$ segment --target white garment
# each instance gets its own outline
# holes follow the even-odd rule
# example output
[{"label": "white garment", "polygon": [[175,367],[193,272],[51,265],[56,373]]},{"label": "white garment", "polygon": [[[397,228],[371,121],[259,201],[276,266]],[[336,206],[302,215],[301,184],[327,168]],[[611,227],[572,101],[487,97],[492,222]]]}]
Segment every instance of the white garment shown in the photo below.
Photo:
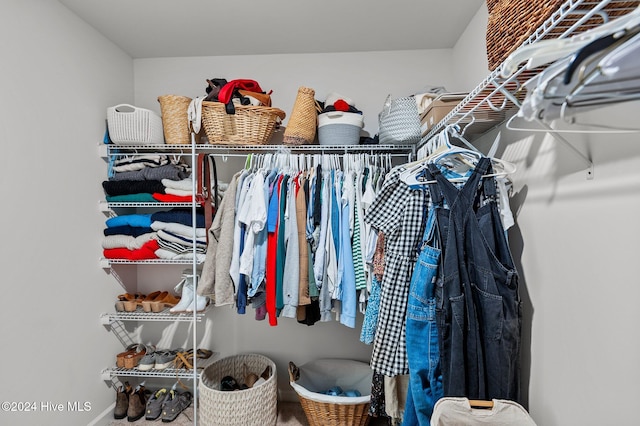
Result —
[{"label": "white garment", "polygon": [[493,408],[472,408],[469,403],[469,399],[462,397],[446,397],[438,400],[435,405],[430,424],[432,426],[472,426],[479,425],[502,426],[535,426],[536,424],[524,408],[516,402],[508,400],[493,399]]},{"label": "white garment", "polygon": [[251,176],[247,171],[243,171],[238,180],[238,189],[236,195],[236,205],[235,209],[236,215],[234,225],[234,238],[232,259],[229,272],[234,284],[234,288],[237,290],[239,286],[240,278],[240,247],[242,232],[241,224],[238,220],[237,213],[242,206],[246,197],[248,190],[248,186],[250,182]]},{"label": "white garment", "polygon": [[240,257],[240,273],[246,275],[250,278],[253,270],[253,258],[255,250],[255,240],[256,236],[264,227],[266,223],[267,211],[264,195],[264,181],[265,177],[263,173],[259,171],[254,174],[245,200],[238,212],[238,221],[246,225],[246,231],[243,251]]}]

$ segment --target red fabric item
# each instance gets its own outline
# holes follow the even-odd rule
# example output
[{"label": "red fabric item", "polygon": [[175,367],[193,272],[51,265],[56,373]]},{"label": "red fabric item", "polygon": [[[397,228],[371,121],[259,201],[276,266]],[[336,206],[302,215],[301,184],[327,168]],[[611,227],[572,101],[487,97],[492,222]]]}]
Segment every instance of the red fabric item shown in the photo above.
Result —
[{"label": "red fabric item", "polygon": [[158,240],[152,239],[143,244],[141,248],[133,250],[122,248],[104,249],[103,252],[104,257],[108,259],[144,260],[156,259],[158,258],[155,252],[159,247]]},{"label": "red fabric item", "polygon": [[335,103],[334,101],[334,108],[338,111],[348,112],[350,108],[348,103],[346,102],[342,99],[338,99]]},{"label": "red fabric item", "polygon": [[259,93],[263,91],[259,85],[255,80],[243,79],[239,79],[230,81],[221,88],[218,94],[218,100],[221,102],[226,104],[232,100],[233,93],[236,88]]},{"label": "red fabric item", "polygon": [[155,199],[161,202],[168,202],[166,203],[175,202],[179,202],[177,203],[185,202],[189,203],[193,200],[191,196],[180,196],[171,194],[153,193],[152,196]]},{"label": "red fabric item", "polygon": [[[269,319],[269,324],[272,326],[277,326],[276,292],[277,248],[278,226],[279,221],[276,221],[276,231],[268,233],[267,242],[267,255],[265,268],[265,281],[266,303],[266,308]],[[280,194],[281,184],[283,177],[282,174],[275,185],[273,190],[275,195]]]}]

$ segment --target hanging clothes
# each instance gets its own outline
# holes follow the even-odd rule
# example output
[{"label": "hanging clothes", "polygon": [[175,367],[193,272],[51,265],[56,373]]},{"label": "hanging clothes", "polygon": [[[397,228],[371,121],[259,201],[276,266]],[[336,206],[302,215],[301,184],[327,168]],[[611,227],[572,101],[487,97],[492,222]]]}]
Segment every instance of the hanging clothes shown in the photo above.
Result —
[{"label": "hanging clothes", "polygon": [[433,163],[428,164],[428,169],[438,182],[429,186],[434,204],[440,204],[440,193],[449,208],[436,209],[437,226],[443,246],[442,279],[437,281],[435,293],[441,353],[444,396],[466,396],[473,399],[490,399],[495,398],[519,400],[519,369],[520,347],[521,305],[518,293],[518,277],[502,225],[497,205],[496,185],[493,178],[482,178],[492,172],[490,158],[482,157],[461,189],[452,184]]},{"label": "hanging clothes", "polygon": [[365,220],[372,226],[386,235],[385,269],[381,285],[381,294],[377,328],[374,340],[371,362],[372,369],[384,375],[391,376],[408,373],[406,350],[405,320],[410,278],[414,269],[416,258],[416,249],[420,243],[424,229],[423,214],[427,191],[413,190],[399,179],[401,168],[394,168],[386,177],[381,190],[365,216]]}]

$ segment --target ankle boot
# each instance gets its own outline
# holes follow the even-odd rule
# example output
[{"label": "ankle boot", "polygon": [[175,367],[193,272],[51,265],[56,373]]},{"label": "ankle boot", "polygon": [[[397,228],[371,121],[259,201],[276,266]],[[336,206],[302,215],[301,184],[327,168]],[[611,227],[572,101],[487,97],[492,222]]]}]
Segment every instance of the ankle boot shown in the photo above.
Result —
[{"label": "ankle boot", "polygon": [[205,309],[208,303],[208,297],[202,296],[196,294],[194,281],[197,281],[198,277],[196,274],[195,278],[189,269],[183,272],[183,279],[175,288],[176,292],[182,291],[180,301],[177,305],[170,309],[170,313],[180,313],[191,312],[195,309],[199,312]]},{"label": "ankle boot", "polygon": [[181,293],[180,302],[172,308],[170,309],[170,313],[184,313],[193,301],[194,294],[193,289],[193,276],[189,270],[184,270],[182,276],[182,280],[178,283],[174,289],[176,293]]},{"label": "ankle boot", "polygon": [[127,412],[127,418],[129,422],[133,422],[139,419],[145,415],[147,399],[146,390],[143,385],[138,385],[135,391],[131,394],[129,398],[129,402]]},{"label": "ankle boot", "polygon": [[117,390],[116,399],[116,403],[114,411],[114,419],[122,419],[127,416],[127,414],[129,403],[129,399],[132,389],[128,382],[125,382],[124,386],[119,386],[121,387]]}]

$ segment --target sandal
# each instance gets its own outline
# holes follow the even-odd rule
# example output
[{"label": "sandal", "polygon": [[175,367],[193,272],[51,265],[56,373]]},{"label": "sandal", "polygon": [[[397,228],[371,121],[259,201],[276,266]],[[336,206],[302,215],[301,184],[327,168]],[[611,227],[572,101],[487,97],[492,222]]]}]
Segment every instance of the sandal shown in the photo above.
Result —
[{"label": "sandal", "polygon": [[124,360],[126,356],[130,355],[135,353],[139,345],[138,343],[134,343],[134,344],[129,345],[124,352],[118,353],[116,356],[116,366],[119,368],[124,368],[125,364]]},{"label": "sandal", "polygon": [[136,367],[141,359],[146,354],[147,350],[146,346],[142,344],[138,344],[133,351],[124,356],[124,369],[132,369]]}]

